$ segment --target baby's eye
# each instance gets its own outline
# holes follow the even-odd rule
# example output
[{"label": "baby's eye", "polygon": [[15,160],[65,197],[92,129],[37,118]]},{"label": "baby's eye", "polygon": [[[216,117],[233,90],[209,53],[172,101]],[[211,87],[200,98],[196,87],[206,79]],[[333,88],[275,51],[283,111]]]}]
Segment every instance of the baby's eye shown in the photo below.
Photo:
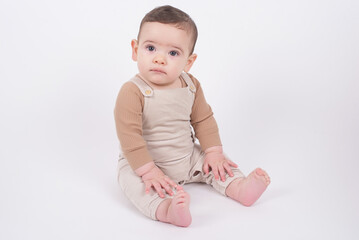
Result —
[{"label": "baby's eye", "polygon": [[176,51],[171,51],[168,53],[172,56],[177,56],[180,54]]},{"label": "baby's eye", "polygon": [[149,51],[154,51],[155,49],[155,47],[151,45],[150,45],[145,48]]}]

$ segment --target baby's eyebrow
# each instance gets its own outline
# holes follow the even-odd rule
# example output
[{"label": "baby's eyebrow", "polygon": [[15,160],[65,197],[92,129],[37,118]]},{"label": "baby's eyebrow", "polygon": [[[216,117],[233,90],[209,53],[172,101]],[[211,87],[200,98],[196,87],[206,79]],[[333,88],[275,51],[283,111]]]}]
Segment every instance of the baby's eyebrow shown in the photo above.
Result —
[{"label": "baby's eyebrow", "polygon": [[146,46],[150,44],[151,45],[157,45],[157,43],[153,41],[149,40],[147,40],[143,42],[142,45],[145,46],[146,44]]},{"label": "baby's eyebrow", "polygon": [[156,42],[149,40],[147,40],[142,43],[144,44],[149,43],[156,44]]},{"label": "baby's eyebrow", "polygon": [[169,46],[179,50],[180,52],[184,52],[183,51],[180,47],[175,46],[171,45],[173,46]]}]

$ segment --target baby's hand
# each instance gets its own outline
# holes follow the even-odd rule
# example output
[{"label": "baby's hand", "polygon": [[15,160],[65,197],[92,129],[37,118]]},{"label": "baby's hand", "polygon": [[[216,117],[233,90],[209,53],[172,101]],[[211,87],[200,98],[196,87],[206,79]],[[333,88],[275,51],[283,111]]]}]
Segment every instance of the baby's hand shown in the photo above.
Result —
[{"label": "baby's hand", "polygon": [[219,180],[219,176],[223,182],[224,181],[226,180],[226,173],[228,173],[228,175],[232,177],[233,173],[231,169],[231,165],[233,167],[238,167],[238,165],[233,162],[227,158],[226,158],[224,154],[223,155],[222,147],[218,146],[219,147],[214,147],[208,148],[205,152],[205,158],[203,167],[203,171],[207,174],[208,174],[210,170],[210,168],[213,173],[216,180]]},{"label": "baby's hand", "polygon": [[173,192],[172,187],[176,187],[176,190],[180,190],[183,188],[177,184],[162,172],[158,167],[154,165],[153,168],[141,176],[143,181],[145,184],[145,188],[146,194],[148,194],[152,186],[162,199],[163,198],[166,197],[165,196],[163,192],[163,188],[170,196],[173,196]]}]

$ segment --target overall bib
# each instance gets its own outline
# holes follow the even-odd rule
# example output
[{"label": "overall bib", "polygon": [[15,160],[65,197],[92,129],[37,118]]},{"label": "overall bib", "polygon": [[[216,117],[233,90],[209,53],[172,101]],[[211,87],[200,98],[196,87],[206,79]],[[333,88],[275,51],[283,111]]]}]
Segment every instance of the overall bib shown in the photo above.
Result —
[{"label": "overall bib", "polygon": [[[211,185],[218,191],[224,195],[227,186],[234,180],[245,176],[237,169],[232,167],[233,177],[226,176],[226,181],[216,180],[211,172],[206,176],[203,171],[204,154],[199,145],[194,143],[194,139],[190,122],[190,117],[195,96],[196,89],[191,79],[186,73],[182,73],[181,78],[186,82],[187,87],[174,89],[156,90],[152,89],[148,84],[138,77],[131,78],[131,81],[137,85],[144,97],[144,106],[142,118],[143,137],[147,143],[147,147],[155,164],[168,176],[174,181],[180,184],[195,182],[204,182]],[[171,196],[167,195],[164,199],[159,197],[155,190],[145,195],[145,186],[141,177],[137,176],[128,163],[126,159],[122,156],[119,160],[118,169],[118,179],[121,187],[125,194],[130,200],[142,213],[151,218],[156,220],[156,212],[157,208],[161,202]]]}]

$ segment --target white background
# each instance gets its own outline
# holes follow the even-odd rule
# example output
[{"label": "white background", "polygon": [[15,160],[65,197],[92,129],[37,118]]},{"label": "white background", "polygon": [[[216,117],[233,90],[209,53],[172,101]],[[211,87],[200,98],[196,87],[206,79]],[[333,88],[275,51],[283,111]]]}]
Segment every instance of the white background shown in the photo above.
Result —
[{"label": "white background", "polygon": [[[0,235],[0,239],[160,239],[277,239],[359,239],[359,193],[359,1],[353,0],[199,1],[188,0],[176,1],[64,0],[60,1],[38,0],[28,1],[0,0]],[[199,35],[196,51],[198,58],[191,72],[201,81],[207,100],[213,108],[219,127],[225,151],[247,174],[257,166],[264,167],[272,177],[272,183],[261,199],[252,207],[246,208],[218,194],[208,186],[193,184],[184,186],[192,197],[191,209],[194,223],[185,229],[153,221],[141,215],[122,194],[116,182],[116,166],[119,149],[113,118],[114,103],[120,86],[137,72],[136,64],[131,60],[130,40],[136,37],[139,24],[143,16],[153,8],[164,4],[171,4],[189,13],[198,25]]]}]

